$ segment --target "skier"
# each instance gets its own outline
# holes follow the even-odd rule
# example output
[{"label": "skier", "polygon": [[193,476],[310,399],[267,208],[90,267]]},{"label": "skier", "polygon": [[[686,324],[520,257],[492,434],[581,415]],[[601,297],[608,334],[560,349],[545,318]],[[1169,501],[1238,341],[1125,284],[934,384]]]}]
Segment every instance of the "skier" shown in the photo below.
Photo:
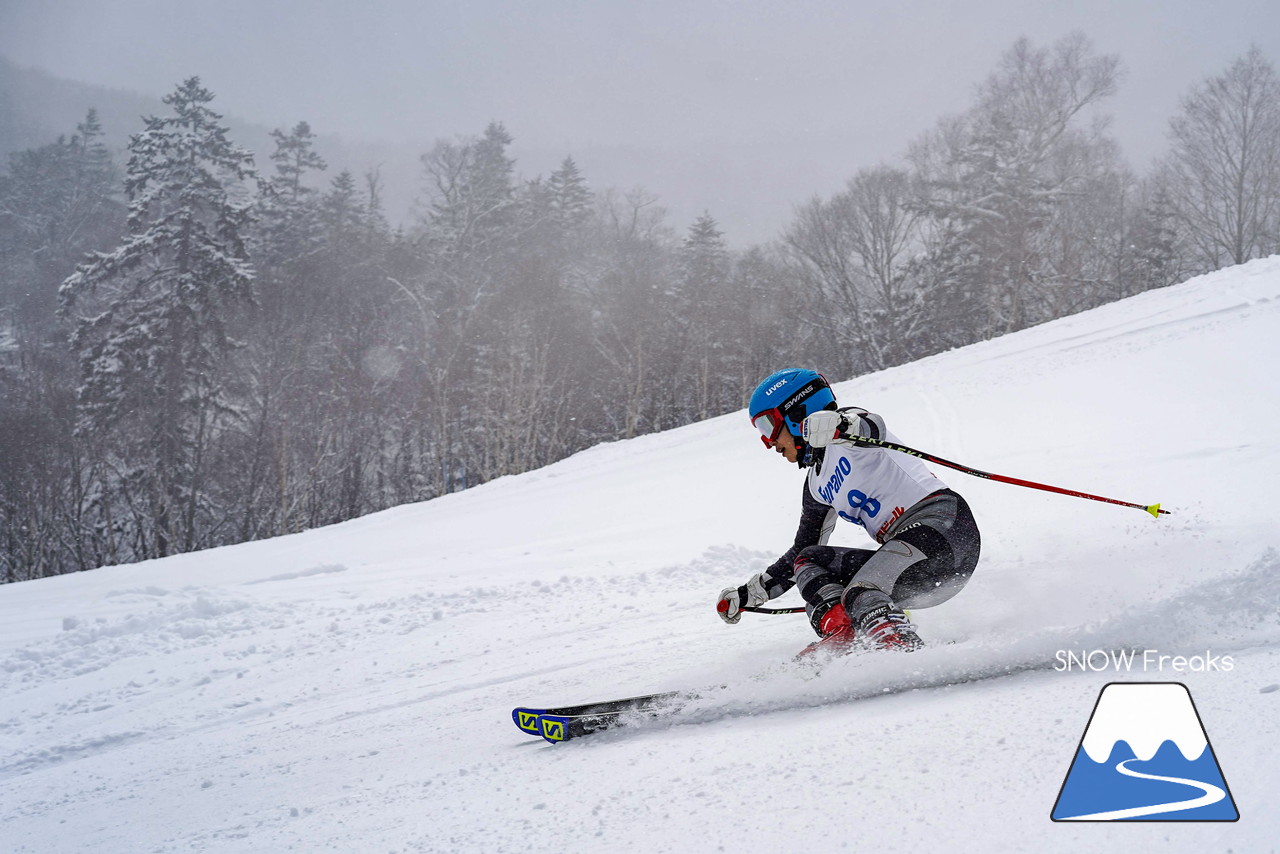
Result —
[{"label": "skier", "polygon": [[[761,433],[764,444],[808,472],[803,493],[800,523],[793,546],[767,569],[739,587],[722,590],[717,610],[727,623],[738,623],[742,607],[756,607],[798,585],[811,623],[820,639],[805,650],[846,651],[857,643],[880,649],[916,650],[924,644],[902,609],[935,606],[953,597],[970,578],[980,555],[980,534],[967,503],[914,457],[886,449],[856,445],[851,439],[861,437],[898,442],[879,416],[857,407],[839,408],[829,384],[813,370],[789,369],[773,373],[758,386],[748,403],[751,420]],[[862,526],[881,545],[877,550],[836,547],[825,545],[838,517]]]}]

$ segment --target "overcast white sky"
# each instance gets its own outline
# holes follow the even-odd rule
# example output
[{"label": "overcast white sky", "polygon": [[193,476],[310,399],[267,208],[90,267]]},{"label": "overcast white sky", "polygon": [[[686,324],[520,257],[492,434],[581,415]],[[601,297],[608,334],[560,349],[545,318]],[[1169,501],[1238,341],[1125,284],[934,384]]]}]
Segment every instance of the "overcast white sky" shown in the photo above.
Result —
[{"label": "overcast white sky", "polygon": [[491,119],[502,120],[516,139],[512,150],[525,177],[547,172],[570,153],[594,185],[646,186],[672,210],[672,225],[681,229],[706,208],[718,219],[734,245],[769,239],[789,220],[793,204],[837,190],[857,169],[900,157],[909,143],[944,114],[964,110],[973,90],[1020,35],[1045,45],[1078,28],[1092,38],[1099,53],[1119,53],[1127,71],[1120,93],[1109,105],[1123,150],[1136,168],[1163,151],[1166,123],[1189,86],[1222,70],[1254,42],[1280,65],[1280,3],[1275,0],[1133,0],[908,2],[729,0],[538,0],[531,2],[404,0],[0,0],[0,55],[63,77],[158,95],[195,73],[216,93],[218,110],[272,127],[308,120],[317,131],[355,138],[418,142],[480,132]]}]

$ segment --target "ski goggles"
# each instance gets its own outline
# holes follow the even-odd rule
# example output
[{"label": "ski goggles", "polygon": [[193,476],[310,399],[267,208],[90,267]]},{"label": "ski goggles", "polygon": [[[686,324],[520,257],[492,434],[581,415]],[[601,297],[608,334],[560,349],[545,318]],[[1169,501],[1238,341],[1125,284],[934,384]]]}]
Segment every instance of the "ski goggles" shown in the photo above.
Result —
[{"label": "ski goggles", "polygon": [[785,425],[784,419],[779,409],[771,409],[756,415],[752,420],[753,425],[759,430],[763,442],[766,448],[772,448],[776,442]]}]

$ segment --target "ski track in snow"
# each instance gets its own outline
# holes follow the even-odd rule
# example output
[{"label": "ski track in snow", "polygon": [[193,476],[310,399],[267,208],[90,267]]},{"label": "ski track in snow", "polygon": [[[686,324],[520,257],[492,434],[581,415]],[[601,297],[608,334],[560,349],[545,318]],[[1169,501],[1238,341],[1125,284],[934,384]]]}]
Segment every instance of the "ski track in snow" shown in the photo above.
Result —
[{"label": "ski track in snow", "polygon": [[[1126,825],[1126,848],[1276,851],[1280,822],[1269,800],[1275,773],[1268,746],[1280,739],[1280,544],[1269,503],[1280,466],[1273,435],[1280,404],[1272,367],[1280,358],[1280,259],[1268,259],[1022,332],[837,385],[841,401],[879,411],[907,443],[975,467],[1133,500],[1159,500],[1176,515],[1163,518],[939,472],[973,504],[984,538],[983,559],[971,584],[951,602],[913,615],[932,646],[910,656],[854,656],[807,668],[791,658],[812,636],[803,617],[750,615],[730,628],[713,615],[716,592],[765,568],[794,533],[799,475],[760,450],[741,412],[664,434],[600,446],[537,472],[293,537],[0,588],[0,831],[10,852],[343,851],[454,852],[676,851],[856,848],[858,838],[907,840],[926,849],[1074,851],[1097,848],[1097,827],[1054,824],[1048,817],[1099,689],[1110,680],[1184,681],[1192,692],[1242,815],[1236,824]],[[511,726],[511,707],[586,702],[664,690],[701,692],[681,709],[565,745],[546,745]],[[1232,672],[1054,672],[1062,649],[1234,656]],[[845,525],[834,543],[867,546],[860,532]]]}]

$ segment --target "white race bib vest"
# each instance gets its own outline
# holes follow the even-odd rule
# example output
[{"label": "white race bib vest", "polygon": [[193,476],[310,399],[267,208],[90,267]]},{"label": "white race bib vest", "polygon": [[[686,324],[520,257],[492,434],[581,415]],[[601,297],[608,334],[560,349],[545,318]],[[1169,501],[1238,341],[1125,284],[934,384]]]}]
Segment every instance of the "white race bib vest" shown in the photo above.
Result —
[{"label": "white race bib vest", "polygon": [[[830,445],[826,449],[822,466],[809,471],[808,488],[815,499],[834,508],[843,519],[863,526],[872,537],[882,543],[885,531],[911,507],[924,498],[948,486],[930,472],[921,459],[884,449]],[[893,434],[886,431],[883,439],[890,442],[900,442]]]}]

